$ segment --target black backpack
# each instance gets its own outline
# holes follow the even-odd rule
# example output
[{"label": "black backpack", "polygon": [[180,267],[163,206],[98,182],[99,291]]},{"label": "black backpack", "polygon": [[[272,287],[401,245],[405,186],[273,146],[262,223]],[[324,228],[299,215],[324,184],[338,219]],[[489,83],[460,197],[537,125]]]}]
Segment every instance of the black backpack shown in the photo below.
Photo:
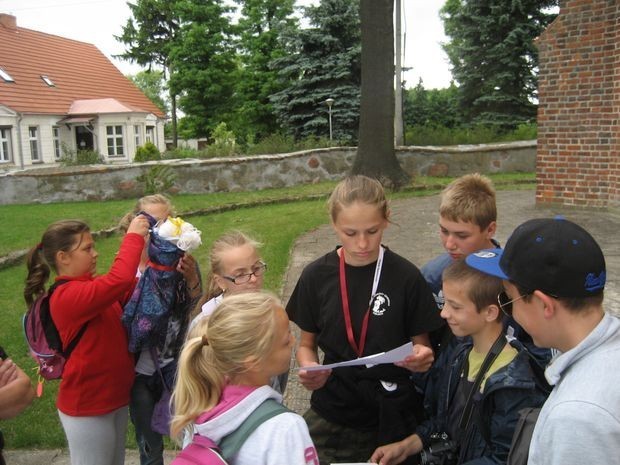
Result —
[{"label": "black backpack", "polygon": [[[527,465],[531,440],[532,438],[535,425],[542,407],[535,408],[525,408],[519,411],[519,419],[516,425],[512,440],[509,454],[507,460],[507,465]],[[551,392],[552,388],[548,383],[544,375],[544,368],[539,364],[537,359],[526,349],[525,349],[529,356],[530,366],[535,376],[538,387],[547,393],[547,395]]]}]

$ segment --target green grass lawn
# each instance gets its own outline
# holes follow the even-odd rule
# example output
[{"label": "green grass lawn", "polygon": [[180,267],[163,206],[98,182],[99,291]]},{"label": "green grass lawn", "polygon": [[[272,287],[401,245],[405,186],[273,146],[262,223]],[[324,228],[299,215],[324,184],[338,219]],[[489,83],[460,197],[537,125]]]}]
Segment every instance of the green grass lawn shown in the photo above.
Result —
[{"label": "green grass lawn", "polygon": [[[265,288],[279,293],[294,241],[302,234],[329,221],[325,199],[335,183],[322,183],[294,188],[248,192],[174,196],[173,201],[179,214],[205,209],[280,200],[282,202],[265,205],[242,207],[219,213],[193,216],[188,220],[202,231],[203,245],[194,253],[205,275],[208,252],[213,240],[229,229],[239,229],[253,236],[264,244],[261,254],[269,266],[265,279]],[[93,230],[104,229],[115,226],[119,218],[132,207],[134,201],[98,202],[0,206],[0,217],[7,226],[0,234],[0,255],[32,246],[38,242],[43,231],[50,222],[63,218],[82,218],[90,224]],[[54,406],[58,382],[45,382],[44,395],[16,419],[1,422],[8,448],[56,448],[65,446],[64,435]],[[26,271],[25,265],[21,264],[0,270],[0,343],[12,358],[34,378],[35,364],[28,355],[21,325],[21,318],[26,308],[22,294]],[[435,193],[452,178],[417,178],[414,186],[389,197],[394,198]],[[99,254],[98,271],[105,274],[120,243],[120,235],[97,240]],[[498,188],[533,188],[533,184],[522,184],[534,180],[532,173],[491,176]],[[134,447],[132,430],[128,435],[128,446]],[[298,200],[310,196],[320,196],[315,200]]]}]

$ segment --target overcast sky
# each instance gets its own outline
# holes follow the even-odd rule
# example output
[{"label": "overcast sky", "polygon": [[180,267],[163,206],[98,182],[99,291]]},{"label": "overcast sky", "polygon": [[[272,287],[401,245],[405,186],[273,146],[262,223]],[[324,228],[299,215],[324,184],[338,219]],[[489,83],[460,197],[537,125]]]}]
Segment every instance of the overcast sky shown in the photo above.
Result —
[{"label": "overcast sky", "polygon": [[[124,74],[135,74],[141,67],[115,59],[111,56],[124,52],[123,45],[114,39],[114,35],[120,35],[123,27],[130,15],[126,0],[0,0],[0,12],[16,15],[18,26],[69,38],[93,44],[109,57]],[[445,0],[403,0],[403,32],[405,36],[403,67],[412,67],[404,76],[407,88],[415,86],[421,76],[426,88],[443,88],[449,85],[451,78],[447,58],[439,43],[446,40],[438,13]],[[304,0],[304,3],[316,2],[319,0]]]}]

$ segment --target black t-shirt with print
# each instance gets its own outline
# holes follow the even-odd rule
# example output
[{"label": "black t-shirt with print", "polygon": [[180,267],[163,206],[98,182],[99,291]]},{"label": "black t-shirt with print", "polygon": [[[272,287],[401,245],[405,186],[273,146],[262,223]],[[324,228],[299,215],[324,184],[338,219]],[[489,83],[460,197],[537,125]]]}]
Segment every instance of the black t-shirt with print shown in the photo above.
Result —
[{"label": "black t-shirt with print", "polygon": [[[367,335],[363,356],[391,350],[409,341],[414,336],[432,331],[444,324],[438,313],[432,293],[417,267],[402,257],[386,249],[379,284],[374,298],[370,305],[370,315]],[[306,266],[287,305],[287,314],[304,331],[316,334],[318,346],[325,352],[324,364],[349,360],[357,357],[347,338],[341,302],[339,278],[339,257],[335,250]],[[377,412],[373,405],[367,405],[365,400],[371,394],[362,391],[367,387],[359,380],[371,378],[409,383],[410,371],[390,364],[369,369],[353,367],[335,369],[324,387],[313,392],[311,402],[313,409],[329,421],[361,429],[374,429],[377,424]],[[376,262],[368,265],[357,267],[346,265],[345,269],[353,331],[358,344],[364,313],[368,310]]]}]

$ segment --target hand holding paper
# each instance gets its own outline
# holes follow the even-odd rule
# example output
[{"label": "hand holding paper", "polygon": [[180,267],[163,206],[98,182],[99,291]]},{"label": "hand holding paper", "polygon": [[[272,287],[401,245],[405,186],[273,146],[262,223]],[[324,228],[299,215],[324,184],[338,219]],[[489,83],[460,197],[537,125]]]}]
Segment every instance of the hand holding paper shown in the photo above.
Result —
[{"label": "hand holding paper", "polygon": [[299,376],[300,383],[307,389],[312,391],[323,387],[331,373],[331,369],[324,367],[326,366],[319,365],[314,362],[315,364],[303,367],[300,367]]},{"label": "hand holding paper", "polygon": [[404,362],[408,356],[416,357],[412,354],[414,345],[412,343],[408,342],[397,348],[392,350],[343,362],[334,363],[326,365],[315,365],[301,368],[302,370],[309,371],[323,370],[346,366],[373,365],[387,363]]},{"label": "hand holding paper", "polygon": [[427,372],[434,360],[434,352],[430,347],[420,344],[415,344],[411,353],[402,361],[395,362],[395,365],[405,368],[413,372]]}]

